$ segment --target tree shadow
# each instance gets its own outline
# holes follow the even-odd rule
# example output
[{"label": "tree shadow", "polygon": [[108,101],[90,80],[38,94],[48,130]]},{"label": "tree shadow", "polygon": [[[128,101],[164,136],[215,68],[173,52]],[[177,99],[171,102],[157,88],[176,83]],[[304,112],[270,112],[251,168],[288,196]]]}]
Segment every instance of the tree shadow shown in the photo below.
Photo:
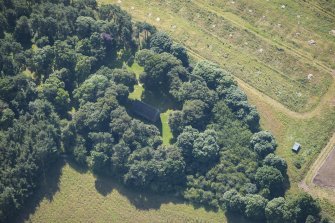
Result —
[{"label": "tree shadow", "polygon": [[112,180],[106,177],[102,177],[98,176],[97,177],[95,181],[95,188],[97,191],[99,193],[104,196],[106,196],[112,192],[115,187],[111,181]]},{"label": "tree shadow", "polygon": [[17,217],[16,217],[14,222],[25,222],[28,220],[29,216],[34,214],[40,203],[43,199],[47,199],[48,201],[52,201],[54,196],[57,191],[59,191],[59,181],[62,173],[62,169],[65,164],[66,163],[64,159],[61,158],[53,164],[47,172],[46,174],[42,174],[42,175],[39,180],[40,184],[36,189],[32,196],[25,202],[24,206]]},{"label": "tree shadow", "polygon": [[284,179],[284,183],[283,186],[284,184],[284,189],[282,190],[284,190],[283,194],[285,194],[285,192],[289,190],[291,187],[289,176],[288,176],[286,172],[285,174],[283,174]]},{"label": "tree shadow", "polygon": [[167,95],[162,92],[159,91],[155,92],[147,90],[144,90],[142,94],[142,101],[155,107],[160,110],[161,113],[165,112],[169,109],[171,109],[175,110],[180,108],[181,106],[176,101],[171,98],[171,96]]},{"label": "tree shadow", "polygon": [[153,209],[156,210],[160,209],[161,205],[169,203],[178,204],[186,203],[181,197],[176,194],[168,193],[162,194],[161,192],[160,194],[148,191],[143,191],[137,190],[133,188],[128,188],[121,183],[120,181],[113,177],[107,176],[97,176],[95,183],[95,187],[98,193],[104,196],[107,196],[115,190],[123,196],[127,198],[127,199],[136,209],[143,210],[149,210]]},{"label": "tree shadow", "polygon": [[70,167],[74,169],[81,174],[84,174],[88,172],[89,170],[88,166],[84,166],[79,164],[71,157],[66,157],[65,159],[66,163],[70,165]]},{"label": "tree shadow", "polygon": [[234,213],[230,213],[226,212],[225,214],[227,219],[227,223],[264,223],[264,221],[255,221],[248,219],[247,220],[244,216]]},{"label": "tree shadow", "polygon": [[[208,206],[201,205],[188,202],[179,194],[175,193],[156,193],[148,191],[141,191],[134,188],[129,188],[125,186],[117,179],[113,177],[107,176],[97,176],[95,183],[95,187],[98,193],[104,196],[107,196],[115,190],[116,191],[123,196],[137,209],[142,211],[155,210],[159,210],[163,204],[187,204],[191,205],[196,209],[204,208],[206,211],[210,211],[216,213],[220,210],[219,209]],[[226,212],[227,223],[260,223],[259,221],[255,221],[247,219],[243,216],[239,214]]]}]

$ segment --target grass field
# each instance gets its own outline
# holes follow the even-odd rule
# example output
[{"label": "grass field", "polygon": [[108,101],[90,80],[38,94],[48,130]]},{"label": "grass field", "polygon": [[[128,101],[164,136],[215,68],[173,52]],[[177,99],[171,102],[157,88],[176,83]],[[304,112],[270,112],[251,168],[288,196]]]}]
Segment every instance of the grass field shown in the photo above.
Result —
[{"label": "grass field", "polygon": [[[255,0],[226,1],[220,0],[167,1],[127,0],[118,1],[101,0],[100,3],[116,3],[129,12],[135,20],[146,21],[171,34],[175,41],[183,43],[195,59],[209,59],[218,63],[233,74],[241,87],[247,93],[250,103],[255,105],[260,113],[262,127],[273,132],[279,144],[277,152],[288,161],[291,186],[288,193],[294,193],[301,190],[298,186],[307,174],[310,168],[335,131],[335,84],[334,77],[335,55],[335,37],[328,32],[335,28],[335,2],[323,0],[312,0],[308,1],[278,0],[265,1]],[[152,199],[138,199],[138,204],[117,189],[111,189],[104,197],[94,185],[95,179],[90,173],[76,172],[71,166],[65,165],[62,171],[58,192],[53,196],[53,200],[44,199],[31,217],[32,222],[44,222],[55,219],[65,219],[65,216],[72,217],[72,221],[81,222],[90,213],[96,221],[105,222],[109,217],[115,221],[133,222],[136,217],[144,222],[158,221],[177,222],[183,221],[192,222],[222,222],[224,213],[214,213],[176,202],[164,203],[158,207],[146,209],[138,208],[137,205],[154,205],[157,201],[166,199],[171,196],[156,196]],[[335,197],[335,191],[325,191],[321,188],[315,188],[307,191],[320,200],[324,213],[335,220],[335,201],[328,198]],[[291,147],[296,140],[303,146],[299,154],[291,153]],[[168,142],[169,134],[164,135],[164,126],[162,126],[164,143]],[[310,39],[316,40],[316,45],[307,44]],[[135,98],[142,94],[138,89],[136,94],[132,94]],[[308,81],[307,74],[313,74],[312,78]],[[162,120],[167,117],[162,114]]]},{"label": "grass field", "polygon": [[[89,172],[79,169],[70,162],[61,163],[61,172],[55,172],[49,175],[45,185],[38,192],[33,198],[29,205],[31,208],[27,210],[20,216],[19,221],[36,222],[102,222],[188,222],[222,222],[227,220],[223,212],[206,211],[204,208],[196,208],[191,205],[185,203],[173,195],[168,195],[162,196],[131,191],[121,186],[112,179],[108,178],[97,178]],[[244,222],[239,219],[233,218],[231,222]]]}]

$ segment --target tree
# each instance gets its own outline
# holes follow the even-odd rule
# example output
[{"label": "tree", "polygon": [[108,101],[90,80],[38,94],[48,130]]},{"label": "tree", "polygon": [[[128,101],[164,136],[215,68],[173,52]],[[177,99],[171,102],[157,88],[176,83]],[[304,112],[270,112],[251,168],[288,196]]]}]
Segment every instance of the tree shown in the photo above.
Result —
[{"label": "tree", "polygon": [[92,67],[94,63],[96,60],[94,57],[82,55],[78,56],[77,54],[77,58],[76,63],[74,68],[76,76],[77,83],[79,84],[86,80],[87,78],[91,73]]},{"label": "tree", "polygon": [[245,216],[249,218],[261,221],[265,219],[265,208],[267,204],[268,201],[264,198],[262,196],[255,194],[251,194],[253,195],[247,195],[245,198]]},{"label": "tree", "polygon": [[54,105],[55,109],[58,113],[64,117],[66,115],[69,108],[70,101],[70,97],[68,92],[64,89],[65,85],[63,81],[59,80],[57,76],[53,75],[51,75],[45,82],[42,86],[42,93],[41,91],[42,96],[52,103]]},{"label": "tree", "polygon": [[69,44],[64,41],[60,41],[58,39],[54,44],[55,59],[54,63],[55,69],[60,70],[63,68],[65,68],[72,72],[74,71],[76,64],[77,60],[76,55],[76,53]]},{"label": "tree", "polygon": [[251,148],[262,158],[263,158],[270,153],[273,153],[275,150],[277,146],[275,139],[271,133],[267,131],[262,131],[255,133],[252,137],[250,141]]},{"label": "tree", "polygon": [[174,111],[169,114],[169,116],[168,123],[172,133],[174,137],[177,137],[183,130],[184,123],[183,122],[183,113],[180,111]]},{"label": "tree", "polygon": [[21,43],[23,46],[28,47],[31,43],[32,33],[30,25],[27,17],[26,16],[22,16],[17,20],[13,36],[17,42]]},{"label": "tree", "polygon": [[[157,31],[155,27],[145,22],[136,22],[135,25],[136,28],[134,32],[139,41],[139,44],[140,48],[144,48],[147,46],[149,37]],[[143,42],[140,42],[140,34],[144,35],[143,36]]]},{"label": "tree", "polygon": [[157,32],[151,36],[150,41],[150,48],[154,51],[158,53],[162,53],[165,52],[170,53],[171,49],[173,43],[170,37],[165,32],[161,32],[159,31]]},{"label": "tree", "polygon": [[136,52],[135,56],[135,60],[140,66],[144,67],[147,60],[149,60],[149,58],[155,55],[155,54],[156,53],[151,50],[146,49],[142,49],[142,50]]},{"label": "tree", "polygon": [[98,28],[95,19],[91,17],[85,16],[79,16],[76,21],[76,28],[78,36],[82,38],[86,38],[88,37],[94,32],[98,31]]},{"label": "tree", "polygon": [[102,173],[106,171],[108,169],[106,169],[109,159],[103,152],[92,151],[90,157],[90,167],[94,173]]},{"label": "tree", "polygon": [[134,90],[134,85],[137,84],[137,80],[135,74],[132,72],[130,72],[125,69],[114,69],[112,72],[111,77],[112,75],[111,80],[113,81],[117,84],[122,84],[128,87],[131,92]]},{"label": "tree", "polygon": [[306,219],[305,223],[317,223],[317,221],[315,217],[311,215],[308,215]]},{"label": "tree", "polygon": [[11,104],[12,106],[11,110],[12,109],[14,113],[18,113],[20,111],[26,111],[28,107],[30,101],[32,101],[36,98],[37,94],[37,92],[35,84],[30,80],[26,77],[22,75],[16,75],[15,77],[5,78],[1,78],[0,81],[0,98],[4,101]]},{"label": "tree", "polygon": [[195,128],[198,129],[204,129],[209,120],[209,116],[208,116],[210,109],[209,111],[208,105],[204,102],[200,100],[189,100],[191,101],[186,101],[183,106],[182,113],[182,122],[186,125],[190,125]]},{"label": "tree", "polygon": [[197,162],[200,162],[207,165],[213,162],[217,161],[218,157],[219,149],[220,149],[216,141],[216,134],[214,130],[207,130],[204,132],[199,134],[197,138],[195,140],[193,144],[193,149],[192,154],[194,158]]},{"label": "tree", "polygon": [[110,120],[109,121],[110,116],[110,112],[117,107],[117,103],[115,98],[111,97],[112,98],[101,98],[96,102],[88,102],[79,108],[74,117],[74,121],[77,129],[80,134],[87,135],[91,131],[107,131]]},{"label": "tree", "polygon": [[83,82],[78,88],[74,90],[74,98],[82,105],[88,102],[94,102],[105,94],[105,92],[109,85],[109,81],[108,81],[107,77],[100,75],[94,74],[96,75],[93,75],[88,79]]},{"label": "tree", "polygon": [[5,130],[12,125],[13,121],[15,117],[15,113],[9,108],[8,104],[0,100],[0,128]]},{"label": "tree", "polygon": [[109,157],[112,155],[114,143],[114,139],[111,133],[107,132],[90,132],[88,135],[89,141],[93,150],[97,152],[101,152]]},{"label": "tree", "polygon": [[125,104],[128,100],[129,92],[129,88],[126,86],[122,84],[115,84],[115,83],[111,81],[110,84],[110,86],[106,89],[105,93],[105,97],[115,97],[118,101],[121,104]]},{"label": "tree", "polygon": [[183,45],[179,44],[173,44],[171,48],[171,54],[181,61],[184,67],[188,67],[189,65],[189,59],[186,48]]},{"label": "tree", "polygon": [[146,63],[145,61],[144,71],[140,76],[140,82],[143,83],[145,89],[150,90],[155,92],[156,91],[168,92],[170,86],[171,80],[168,74],[175,67],[181,65],[181,62],[175,58],[175,57],[168,53],[163,53],[161,54],[156,54],[147,58]]},{"label": "tree", "polygon": [[271,194],[278,194],[282,193],[282,190],[284,186],[284,179],[280,171],[277,169],[273,167],[268,166],[264,166],[259,168],[258,168],[256,173],[255,176],[255,180],[260,187],[263,188],[267,188],[270,190]]},{"label": "tree", "polygon": [[150,148],[147,147],[145,148],[135,150],[129,157],[128,160],[128,170],[126,174],[124,176],[124,183],[135,188],[148,188],[154,177],[154,164],[153,162],[149,162],[152,158],[152,153]]},{"label": "tree", "polygon": [[5,29],[7,28],[7,23],[6,19],[2,13],[0,16],[0,38],[3,38],[4,36]]},{"label": "tree", "polygon": [[230,191],[225,192],[222,198],[223,204],[223,208],[229,212],[241,213],[241,214],[245,212],[245,201],[244,197],[239,194],[235,189],[228,190]]},{"label": "tree", "polygon": [[190,126],[186,126],[183,130],[183,132],[179,135],[178,136],[176,144],[181,150],[184,157],[184,160],[188,163],[189,163],[193,160],[192,156],[193,146],[195,141],[198,137],[199,136],[199,132],[198,130],[193,128]]},{"label": "tree", "polygon": [[208,61],[202,61],[198,62],[193,71],[192,74],[198,76],[202,78],[206,81],[207,85],[210,89],[216,89],[221,83],[220,81],[224,79],[225,77],[230,78],[231,78],[230,74],[227,73],[227,71],[222,70],[218,65]]},{"label": "tree", "polygon": [[310,195],[306,193],[300,193],[292,197],[290,197],[290,201],[292,206],[297,207],[297,223],[306,223],[309,216],[309,221],[312,221],[313,217],[315,219],[319,219],[321,210],[320,204]]},{"label": "tree", "polygon": [[76,162],[77,162],[81,165],[85,166],[87,163],[87,150],[85,144],[85,140],[81,137],[77,137],[76,142],[76,144],[73,151],[73,155]]},{"label": "tree", "polygon": [[149,188],[154,191],[171,191],[177,185],[181,184],[183,180],[185,164],[182,157],[180,150],[176,147],[172,146],[160,146],[155,150],[148,147],[141,149],[137,149],[129,156],[128,161],[129,170],[124,176],[124,180],[127,185],[131,186],[135,186],[142,189]]},{"label": "tree", "polygon": [[133,151],[141,148],[148,147],[157,148],[161,143],[162,145],[162,140],[160,136],[160,133],[157,127],[153,125],[148,125],[136,119],[133,119],[129,127],[124,133],[122,137],[123,140],[129,148]]},{"label": "tree", "polygon": [[131,123],[132,119],[127,113],[124,107],[118,107],[110,113],[110,117],[111,121],[109,126],[110,126],[112,133],[119,138],[124,134],[126,130],[130,128]]},{"label": "tree", "polygon": [[231,109],[238,119],[242,120],[249,128],[252,132],[259,131],[259,120],[260,118],[258,113],[255,107],[248,104],[246,94],[242,91],[240,90],[236,84],[230,84],[229,80],[228,82],[230,86],[228,87],[220,86],[217,90],[220,97],[224,99],[229,108]]},{"label": "tree", "polygon": [[265,213],[267,221],[267,222],[272,223],[292,223],[296,222],[295,210],[294,207],[290,207],[282,196],[278,198],[275,198],[267,203],[265,210]]},{"label": "tree", "polygon": [[282,175],[286,175],[287,168],[287,164],[285,160],[282,158],[272,153],[268,154],[263,161],[264,165],[266,165],[271,166],[281,171]]},{"label": "tree", "polygon": [[160,145],[157,149],[153,151],[153,161],[155,164],[156,174],[156,178],[154,182],[152,188],[155,191],[173,191],[177,187],[183,186],[185,178],[184,173],[185,167],[185,163],[180,149],[173,145],[164,146],[166,145]]},{"label": "tree", "polygon": [[35,72],[39,77],[43,75],[45,80],[51,72],[52,71],[52,67],[55,55],[54,56],[54,51],[53,47],[49,46],[45,46],[45,47],[38,49],[35,51],[34,52],[31,61],[30,66],[31,70]]},{"label": "tree", "polygon": [[214,105],[218,98],[216,92],[212,90],[209,89],[204,81],[200,79],[195,79],[197,80],[192,80],[189,82],[184,82],[179,90],[179,96],[177,96],[177,98],[180,102],[184,102],[188,100],[200,100],[204,102],[210,107]]},{"label": "tree", "polygon": [[131,153],[131,151],[129,147],[122,141],[121,141],[113,147],[113,153],[111,158],[112,166],[112,171],[113,173],[121,176],[126,173],[127,169],[127,162],[128,158]]}]

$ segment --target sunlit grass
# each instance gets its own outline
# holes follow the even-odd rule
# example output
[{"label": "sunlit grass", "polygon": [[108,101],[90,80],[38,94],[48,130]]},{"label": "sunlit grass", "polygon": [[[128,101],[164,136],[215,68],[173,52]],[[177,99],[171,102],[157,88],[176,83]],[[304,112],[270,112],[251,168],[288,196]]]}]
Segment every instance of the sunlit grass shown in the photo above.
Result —
[{"label": "sunlit grass", "polygon": [[162,132],[163,144],[167,145],[170,144],[170,141],[173,137],[170,127],[168,123],[169,114],[173,111],[169,109],[170,110],[168,110],[160,115],[162,124]]},{"label": "sunlit grass", "polygon": [[[29,216],[29,222],[88,222],[132,222],[136,223],[155,222],[227,222],[223,212],[206,211],[204,208],[197,208],[171,195],[158,195],[138,192],[126,189],[114,180],[109,178],[101,178],[97,179],[91,172],[79,172],[67,163],[62,169],[58,185],[59,189],[55,193],[50,199],[45,198],[37,204],[36,211]],[[47,188],[42,189],[47,190]]]}]

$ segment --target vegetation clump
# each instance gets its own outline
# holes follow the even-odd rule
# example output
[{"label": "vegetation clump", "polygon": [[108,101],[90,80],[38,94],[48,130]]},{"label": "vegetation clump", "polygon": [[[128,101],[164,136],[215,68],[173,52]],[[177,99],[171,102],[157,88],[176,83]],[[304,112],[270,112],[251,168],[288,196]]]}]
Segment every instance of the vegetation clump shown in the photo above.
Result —
[{"label": "vegetation clump", "polygon": [[[277,144],[271,133],[260,130],[259,116],[255,108],[248,104],[246,95],[240,90],[230,74],[215,64],[204,60],[196,64],[191,62],[184,47],[174,43],[168,35],[145,23],[133,23],[129,15],[115,5],[103,5],[98,7],[96,2],[91,0],[79,1],[13,1],[9,0],[1,3],[0,103],[1,107],[0,155],[0,221],[11,220],[42,181],[43,177],[62,152],[69,155],[81,165],[89,167],[95,174],[113,176],[129,187],[139,190],[150,190],[156,192],[179,192],[190,202],[241,214],[250,219],[271,222],[291,222],[320,221],[320,209],[316,201],[306,194],[284,199],[283,195],[287,187],[287,162],[274,154]],[[170,99],[172,110],[168,121],[174,138],[168,145],[163,145],[159,124],[145,122],[131,112],[129,95],[139,81],[145,89],[142,100],[147,100],[148,95]],[[137,81],[135,74],[125,69],[126,63],[131,64],[134,60],[145,69]]]}]

